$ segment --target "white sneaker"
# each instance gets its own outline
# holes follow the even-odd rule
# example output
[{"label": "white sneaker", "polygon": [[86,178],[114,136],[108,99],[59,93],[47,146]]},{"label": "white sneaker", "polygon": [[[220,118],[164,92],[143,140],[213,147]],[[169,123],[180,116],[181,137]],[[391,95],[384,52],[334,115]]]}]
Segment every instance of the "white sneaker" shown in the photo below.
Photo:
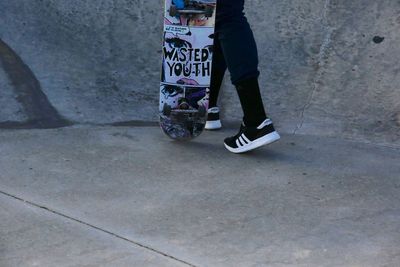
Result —
[{"label": "white sneaker", "polygon": [[222,128],[222,126],[219,115],[220,111],[218,107],[213,107],[208,110],[208,114],[207,121],[205,127],[206,130],[217,130]]}]

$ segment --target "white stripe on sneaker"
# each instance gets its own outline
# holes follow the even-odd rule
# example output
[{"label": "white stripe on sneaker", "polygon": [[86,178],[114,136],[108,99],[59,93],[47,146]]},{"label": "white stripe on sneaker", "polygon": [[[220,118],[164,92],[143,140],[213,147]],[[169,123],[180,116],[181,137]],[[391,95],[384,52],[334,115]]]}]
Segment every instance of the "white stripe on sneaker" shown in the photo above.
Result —
[{"label": "white stripe on sneaker", "polygon": [[243,133],[242,136],[244,140],[245,140],[247,144],[251,143],[251,142]]},{"label": "white stripe on sneaker", "polygon": [[269,119],[267,119],[258,126],[257,129],[260,130],[266,126],[270,125],[271,123],[272,125],[272,120],[268,118]]},{"label": "white stripe on sneaker", "polygon": [[220,111],[218,107],[215,107],[208,109],[208,113],[219,113]]},{"label": "white stripe on sneaker", "polygon": [[240,136],[239,139],[240,143],[244,145],[248,143],[246,142],[245,141],[242,136],[244,135]]},{"label": "white stripe on sneaker", "polygon": [[236,142],[237,147],[240,148],[243,146],[241,145],[239,139],[237,139]]}]

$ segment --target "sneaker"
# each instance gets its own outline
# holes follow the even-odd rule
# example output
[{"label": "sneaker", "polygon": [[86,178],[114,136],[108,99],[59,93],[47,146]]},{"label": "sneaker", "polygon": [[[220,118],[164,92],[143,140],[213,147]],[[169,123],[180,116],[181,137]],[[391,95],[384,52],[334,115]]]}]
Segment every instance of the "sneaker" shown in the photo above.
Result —
[{"label": "sneaker", "polygon": [[270,119],[266,119],[260,126],[256,127],[247,127],[243,124],[242,124],[238,134],[232,137],[226,138],[224,142],[226,147],[230,152],[237,153],[242,153],[250,151],[265,145],[267,145],[277,141],[280,139],[280,135],[275,131],[272,121]]},{"label": "sneaker", "polygon": [[208,114],[207,121],[205,127],[206,130],[214,130],[221,129],[222,127],[219,114],[220,111],[218,107],[213,107],[208,110]]}]

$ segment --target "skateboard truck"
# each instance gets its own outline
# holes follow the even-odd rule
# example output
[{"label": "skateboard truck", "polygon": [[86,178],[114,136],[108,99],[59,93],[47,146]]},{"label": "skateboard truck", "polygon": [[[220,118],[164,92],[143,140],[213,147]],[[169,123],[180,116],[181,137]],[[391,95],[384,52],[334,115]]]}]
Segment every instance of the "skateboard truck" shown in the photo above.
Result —
[{"label": "skateboard truck", "polygon": [[194,117],[204,117],[207,115],[207,111],[205,106],[199,106],[198,110],[191,108],[186,102],[182,102],[178,108],[179,109],[172,109],[172,107],[167,104],[164,104],[162,112],[164,116],[171,116],[171,114],[179,115],[183,116]]},{"label": "skateboard truck", "polygon": [[201,15],[202,13],[205,17],[209,18],[213,16],[214,11],[214,7],[201,2],[202,1],[197,1],[185,0],[184,3],[184,8],[179,8],[175,5],[171,5],[171,6],[169,10],[169,15],[173,17],[180,15],[191,17],[197,15]]}]

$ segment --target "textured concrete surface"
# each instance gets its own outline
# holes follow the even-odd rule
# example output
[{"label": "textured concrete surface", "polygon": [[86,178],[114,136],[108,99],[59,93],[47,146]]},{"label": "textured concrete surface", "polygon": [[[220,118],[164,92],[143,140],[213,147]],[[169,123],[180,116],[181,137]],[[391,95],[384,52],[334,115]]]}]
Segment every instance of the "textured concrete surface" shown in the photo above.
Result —
[{"label": "textured concrete surface", "polygon": [[1,194],[0,199],[0,212],[1,216],[0,225],[0,267],[21,266],[115,266],[188,266],[179,262],[140,247],[72,220],[52,213],[48,211],[20,201]]},{"label": "textured concrete surface", "polygon": [[159,90],[157,89],[160,75],[161,45],[162,1],[115,1],[103,0],[94,2],[77,0],[71,1],[27,1],[20,0],[16,1],[0,1],[0,10],[4,10],[4,15],[0,19],[0,24],[9,26],[0,28],[0,38],[10,45],[32,70],[52,104],[70,121],[98,123],[132,120],[156,120],[156,113]]},{"label": "textured concrete surface", "polygon": [[[398,62],[400,53],[398,44],[400,33],[400,3],[389,0],[377,1],[302,0],[294,1],[252,0],[247,2],[247,14],[255,32],[259,47],[262,74],[261,79],[266,106],[281,131],[341,137],[393,145],[400,145],[400,99]],[[0,8],[3,12],[0,21],[0,39],[10,46],[13,50],[31,70],[41,85],[41,89],[62,117],[77,123],[109,123],[136,120],[153,121],[157,120],[162,0],[145,1],[141,0],[96,1],[80,0],[8,1],[2,0]],[[224,117],[228,120],[240,120],[241,114],[238,100],[234,89],[226,82],[223,100]],[[14,116],[13,106],[1,110],[0,120],[23,120]],[[1,97],[16,102],[11,95],[0,90]],[[21,94],[17,89],[15,95]]]},{"label": "textured concrete surface", "polygon": [[9,81],[7,76],[2,68],[0,68],[0,105],[1,109],[0,116],[0,122],[13,121],[23,121],[27,119],[21,106],[16,99],[16,95],[13,90],[12,86]]},{"label": "textured concrete surface", "polygon": [[[300,135],[288,135],[280,142],[243,156],[233,155],[226,151],[222,144],[223,137],[233,131],[209,132],[190,143],[176,143],[163,136],[159,128],[153,127],[121,128],[97,128],[76,127],[51,130],[4,130],[0,132],[0,152],[1,238],[5,238],[0,247],[1,259],[6,263],[32,267],[35,262],[56,263],[60,266],[84,262],[90,264],[113,262],[127,264],[131,260],[138,260],[131,266],[168,266],[167,258],[154,257],[155,264],[142,264],[142,256],[147,255],[125,240],[132,241],[195,266],[396,266],[400,265],[400,150],[391,148],[329,138]],[[35,206],[28,206],[23,201],[28,201]],[[61,251],[67,252],[67,257]]]},{"label": "textured concrete surface", "polygon": [[[388,143],[399,143],[400,133],[400,69],[397,63],[399,59],[400,47],[396,44],[400,42],[399,28],[400,22],[400,2],[390,1],[332,1],[332,9],[327,11],[325,29],[327,46],[322,54],[323,60],[315,78],[315,85],[308,105],[304,111],[303,128],[299,132],[325,133],[330,131],[330,135],[352,137],[365,135],[368,139]],[[380,43],[374,43],[379,41],[378,36],[385,39]]]}]

